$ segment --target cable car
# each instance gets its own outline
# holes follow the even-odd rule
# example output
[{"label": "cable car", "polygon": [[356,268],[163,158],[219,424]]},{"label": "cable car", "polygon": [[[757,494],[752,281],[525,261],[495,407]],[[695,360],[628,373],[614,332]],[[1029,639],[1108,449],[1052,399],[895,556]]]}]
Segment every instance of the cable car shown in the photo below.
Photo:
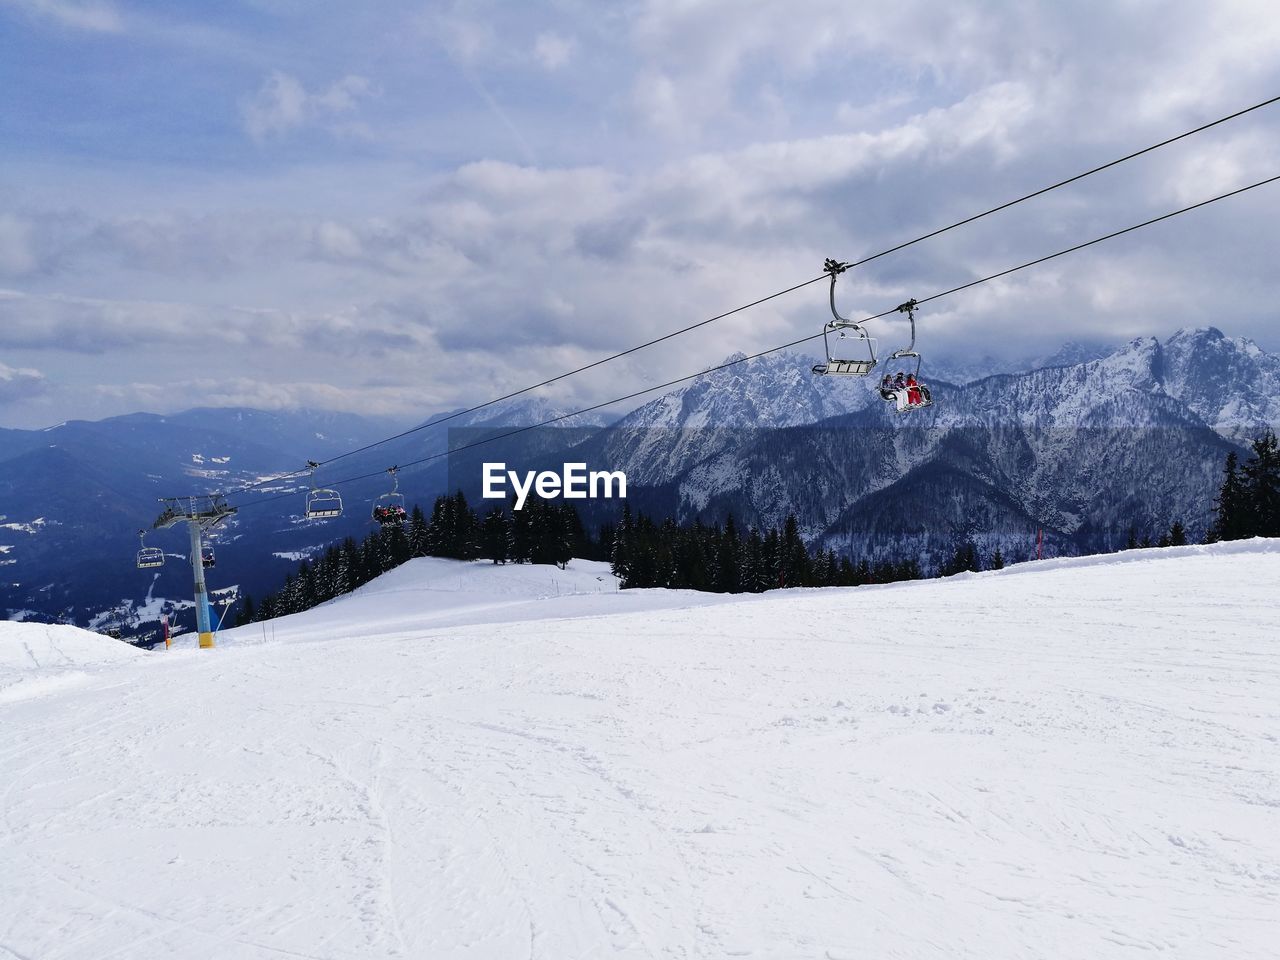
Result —
[{"label": "cable car", "polygon": [[211,568],[216,566],[216,558],[212,546],[208,545],[203,545],[201,549],[201,563],[204,568]]},{"label": "cable car", "polygon": [[915,370],[906,375],[908,380],[901,385],[890,380],[887,374],[882,381],[880,389],[881,398],[894,403],[899,413],[931,406],[933,402],[929,388],[920,382],[921,354],[915,350],[915,322],[914,311],[918,304],[914,298],[896,307],[899,312],[907,314],[911,330],[911,338],[907,347],[895,351],[889,356],[888,361],[915,358]]},{"label": "cable car", "polygon": [[164,565],[164,553],[162,549],[157,547],[146,547],[145,542],[145,531],[140,529],[139,533],[141,549],[137,552],[136,565],[138,569],[156,568]]},{"label": "cable car", "polygon": [[391,492],[382,495],[375,500],[372,509],[372,517],[374,521],[385,527],[401,524],[406,520],[405,497],[398,492],[398,467],[390,467],[387,472],[393,477],[393,488]]},{"label": "cable car", "polygon": [[[838,314],[834,299],[837,276],[848,266],[829,258],[825,262],[825,270],[831,275],[830,296],[830,307],[833,317],[823,328],[824,347],[827,355],[827,362],[813,365],[812,371],[815,375],[868,377],[876,366],[875,342],[859,324]],[[849,345],[837,346],[840,356],[833,350],[831,333],[839,330],[836,341],[850,340]]]},{"label": "cable car", "polygon": [[342,514],[342,500],[340,495],[336,490],[325,488],[317,488],[314,483],[314,471],[320,465],[313,461],[307,461],[311,472],[311,482],[306,501],[305,515],[306,519],[321,519],[337,517]]}]

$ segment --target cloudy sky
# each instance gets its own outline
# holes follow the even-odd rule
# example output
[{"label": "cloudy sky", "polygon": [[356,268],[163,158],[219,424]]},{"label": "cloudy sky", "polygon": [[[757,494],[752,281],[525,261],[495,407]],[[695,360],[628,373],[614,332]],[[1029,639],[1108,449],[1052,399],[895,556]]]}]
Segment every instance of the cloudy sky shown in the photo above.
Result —
[{"label": "cloudy sky", "polygon": [[[815,0],[562,0],[319,4],[312,1],[0,0],[0,425],[29,427],[140,410],[166,412],[197,405],[305,406],[414,417],[481,400],[820,274],[824,256],[854,259],[1280,92],[1280,19],[1266,0],[856,4]],[[921,347],[956,359],[1045,353],[1066,340],[1118,340],[1209,323],[1280,350],[1280,183],[934,305],[921,315]],[[877,262],[841,281],[841,306],[850,313],[879,311],[1280,171],[1280,104],[962,231]],[[559,387],[556,402],[590,402],[818,330],[826,317],[825,288],[816,285]]]}]

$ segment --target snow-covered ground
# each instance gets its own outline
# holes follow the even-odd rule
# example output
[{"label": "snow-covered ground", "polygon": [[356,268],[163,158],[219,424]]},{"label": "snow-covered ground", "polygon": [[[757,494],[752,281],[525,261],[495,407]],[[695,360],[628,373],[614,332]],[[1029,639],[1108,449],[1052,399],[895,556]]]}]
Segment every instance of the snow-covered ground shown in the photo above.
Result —
[{"label": "snow-covered ground", "polygon": [[[221,635],[217,651],[177,650],[74,665],[86,680],[0,704],[0,958],[586,958],[590,957],[947,958],[1275,957],[1280,937],[1280,637],[1276,628],[1280,542],[1042,563],[989,574],[877,588],[790,592],[730,600],[664,592],[618,593],[595,570],[415,563],[338,602],[276,624],[275,642],[257,626]],[[0,651],[15,645],[13,624],[0,624]],[[27,665],[28,680],[62,669]]]},{"label": "snow-covered ground", "polygon": [[[498,624],[716,604],[730,602],[735,598],[692,591],[620,591],[607,563],[576,560],[564,571],[553,565],[496,565],[488,561],[465,563],[435,558],[418,558],[386,574],[349,595],[304,613],[218,634],[218,644],[231,645],[404,633],[418,636],[424,627]],[[194,649],[197,641],[193,633],[176,638],[174,644]]]},{"label": "snow-covered ground", "polygon": [[16,620],[0,622],[0,704],[41,696],[46,693],[92,682],[91,675],[83,668],[132,660],[140,654],[134,647],[98,634],[70,626],[27,623]]}]

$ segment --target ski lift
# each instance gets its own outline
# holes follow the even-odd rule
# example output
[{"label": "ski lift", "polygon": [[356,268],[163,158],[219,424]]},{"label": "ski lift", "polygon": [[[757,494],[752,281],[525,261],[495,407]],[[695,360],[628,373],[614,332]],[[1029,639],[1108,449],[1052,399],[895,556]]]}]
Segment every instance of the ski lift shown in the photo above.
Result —
[{"label": "ski lift", "polygon": [[393,488],[391,492],[382,495],[374,501],[372,512],[373,520],[385,527],[401,524],[406,520],[405,497],[398,492],[398,467],[393,466],[387,470],[393,480]]},{"label": "ski lift", "polygon": [[213,547],[209,545],[203,545],[201,549],[201,563],[204,568],[211,568],[216,566],[216,559]]},{"label": "ski lift", "polygon": [[313,461],[308,461],[311,477],[310,489],[307,497],[305,515],[306,519],[322,519],[340,516],[342,512],[342,502],[340,494],[336,490],[324,488],[317,488],[314,483],[314,473],[319,464]]},{"label": "ski lift", "polygon": [[[888,388],[882,385],[881,394],[883,398],[896,403],[899,413],[931,406],[933,402],[929,388],[920,382],[921,354],[915,350],[916,336],[914,310],[919,305],[915,299],[911,299],[896,308],[898,312],[906,314],[910,322],[911,338],[907,347],[895,351],[889,356],[888,361],[915,358],[915,369],[909,375],[915,382],[914,388],[907,388],[907,397],[899,402],[899,390],[895,388]],[[912,389],[914,389],[917,401],[911,402]]]},{"label": "ski lift", "polygon": [[[827,322],[823,329],[824,346],[827,357],[827,362],[813,365],[812,372],[818,375],[867,377],[877,365],[875,354],[875,342],[859,324],[847,318],[840,316],[836,309],[834,296],[837,276],[847,270],[847,265],[829,258],[825,262],[824,270],[831,275],[830,304],[833,319]],[[837,341],[850,339],[852,344],[837,348],[842,355],[838,357],[832,347],[831,334],[838,330]]]},{"label": "ski lift", "polygon": [[164,565],[164,553],[162,549],[157,547],[146,547],[145,542],[145,531],[140,529],[139,533],[141,549],[137,553],[136,565],[138,569],[156,568]]}]

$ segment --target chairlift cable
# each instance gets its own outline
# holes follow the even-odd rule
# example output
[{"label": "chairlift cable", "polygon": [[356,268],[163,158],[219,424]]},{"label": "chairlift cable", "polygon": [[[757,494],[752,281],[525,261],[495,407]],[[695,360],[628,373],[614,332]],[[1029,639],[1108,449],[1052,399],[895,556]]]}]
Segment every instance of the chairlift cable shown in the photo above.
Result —
[{"label": "chairlift cable", "polygon": [[[711,317],[533,384],[438,418],[318,462],[317,466],[327,465],[552,384],[648,348],[785,295],[829,277],[829,267],[823,274]],[[836,262],[839,272],[862,265],[979,220],[1192,136],[1280,101],[1279,95],[1229,114],[973,215],[857,260],[843,263]],[[275,476],[226,491],[228,495],[248,491],[268,484],[293,479],[309,472],[304,469]],[[954,292],[948,291],[931,299]]]}]

